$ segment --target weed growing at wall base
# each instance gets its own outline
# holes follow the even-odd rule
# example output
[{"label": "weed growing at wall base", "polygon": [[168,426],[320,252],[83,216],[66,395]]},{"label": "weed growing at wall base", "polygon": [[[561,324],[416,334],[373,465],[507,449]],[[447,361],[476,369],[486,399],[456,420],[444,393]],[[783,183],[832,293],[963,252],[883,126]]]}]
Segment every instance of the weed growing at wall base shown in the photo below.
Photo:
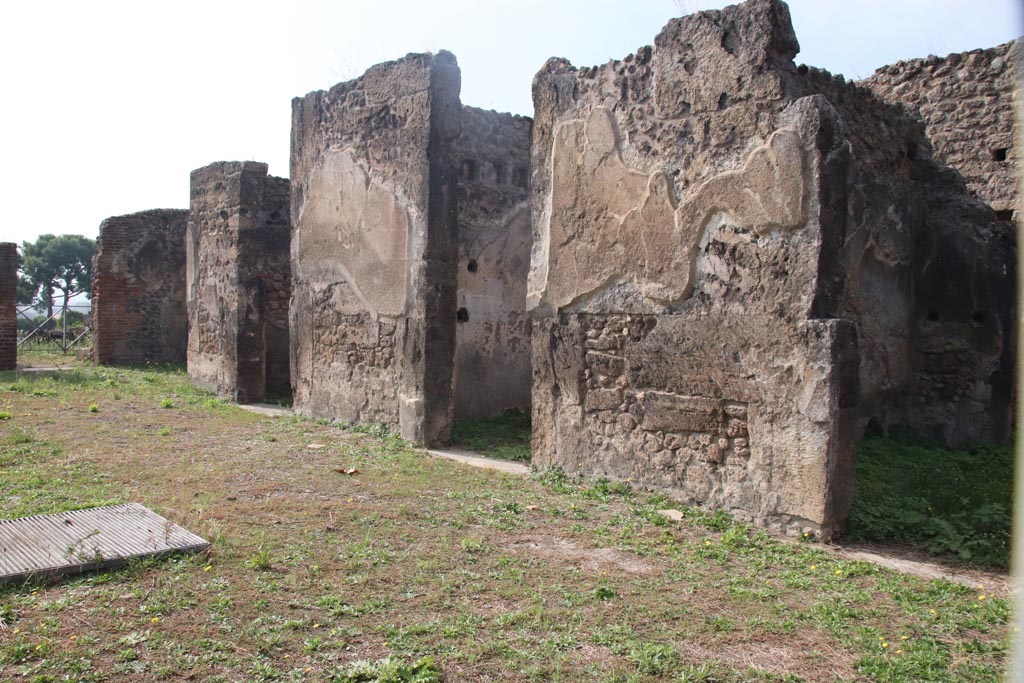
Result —
[{"label": "weed growing at wall base", "polygon": [[951,556],[961,560],[1001,567],[1008,567],[1009,556],[1014,469],[1013,453],[1010,447],[978,445],[956,450],[950,450],[909,438],[872,436],[864,439],[858,449],[854,498],[848,539],[855,541],[893,541],[910,543],[933,553]]},{"label": "weed growing at wall base", "polygon": [[519,411],[508,411],[503,415],[491,418],[457,421],[452,426],[451,441],[453,446],[467,449],[488,457],[525,462],[529,462],[531,458],[530,444],[531,440],[531,427],[530,416]]}]

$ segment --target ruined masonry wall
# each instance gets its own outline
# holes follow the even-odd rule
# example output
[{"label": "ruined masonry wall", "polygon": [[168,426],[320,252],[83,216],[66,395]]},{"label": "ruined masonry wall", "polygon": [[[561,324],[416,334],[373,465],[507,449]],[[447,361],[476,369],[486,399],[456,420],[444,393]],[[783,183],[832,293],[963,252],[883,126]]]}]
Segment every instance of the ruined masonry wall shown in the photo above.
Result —
[{"label": "ruined masonry wall", "polygon": [[[883,428],[900,426],[950,445],[976,441],[1008,443],[1012,436],[1013,387],[1016,359],[1016,243],[1012,219],[1019,216],[1016,173],[1021,158],[1015,146],[1016,132],[1013,104],[1020,40],[989,49],[909,61],[883,67],[861,84],[886,101],[904,106],[911,116],[922,122],[935,157],[958,171],[966,182],[970,196],[988,204],[992,209],[958,197],[963,180],[946,168],[933,168],[921,179],[932,191],[919,193],[907,203],[921,219],[918,231],[902,231],[909,243],[897,262],[910,261],[908,280],[903,286],[907,322],[899,334],[909,345],[908,365],[893,364],[907,375],[901,391],[865,405],[864,414],[873,414]],[[923,197],[945,195],[946,200],[923,202]],[[879,281],[878,293],[886,290]],[[877,265],[874,270],[892,270]]]},{"label": "ruined masonry wall", "polygon": [[288,304],[290,295],[289,212],[289,181],[268,176],[266,164],[251,162],[216,162],[191,174],[191,207],[188,234],[188,303],[190,327],[188,361],[189,375],[192,382],[240,402],[260,401],[267,391],[284,392],[289,391]]},{"label": "ruined masonry wall", "polygon": [[841,283],[823,275],[827,254],[843,241],[832,232],[832,192],[845,185],[849,159],[836,112],[822,98],[793,96],[794,80],[784,68],[798,49],[784,4],[756,1],[721,12],[701,13],[671,22],[650,46],[620,61],[578,70],[562,60],[550,60],[534,81],[533,178],[534,243],[527,304],[533,313],[533,463],[562,465],[566,470],[627,479],[668,492],[686,502],[727,509],[742,518],[793,531],[810,530],[829,536],[842,527],[851,492],[858,359],[853,324],[809,315],[816,302],[838,300]]},{"label": "ruined masonry wall", "polygon": [[295,407],[300,413],[347,422],[383,423],[411,441],[434,443],[447,439],[450,430],[455,332],[457,239],[456,206],[457,159],[452,145],[461,127],[460,74],[453,55],[443,51],[435,55],[414,55],[370,68],[362,77],[293,100],[292,155],[292,296],[290,310],[291,357]]},{"label": "ruined masonry wall", "polygon": [[[997,436],[1001,409],[991,364],[1007,347],[1009,311],[998,272],[1008,258],[990,231],[993,211],[971,197],[956,173],[932,159],[924,126],[902,108],[826,72],[793,64],[798,47],[786,5],[776,0],[751,0],[743,4],[672,20],[648,48],[602,66],[577,69],[563,60],[550,60],[535,78],[532,174],[534,239],[527,302],[533,317],[533,462],[633,481],[789,531],[814,530],[827,537],[843,529],[852,494],[853,446],[870,419],[950,441]],[[966,290],[957,298],[939,284],[944,277]],[[957,311],[930,308],[945,295]],[[965,297],[993,304],[977,312]],[[968,353],[979,359],[953,367]]]},{"label": "ruined masonry wall", "polygon": [[532,240],[529,205],[529,184],[531,119],[464,106],[462,113],[462,131],[455,145],[460,161],[458,187],[458,222],[459,230],[454,419],[473,419],[494,416],[511,409],[529,412],[531,387],[530,319],[525,310],[526,288]]},{"label": "ruined masonry wall", "polygon": [[93,272],[93,358],[97,364],[134,364],[150,362],[184,362],[186,358],[188,321],[186,311],[185,270],[185,235],[188,218],[188,210],[159,209],[105,219],[101,224]]},{"label": "ruined masonry wall", "polygon": [[959,171],[965,179],[971,195],[991,205],[1003,220],[1011,220],[1013,212],[1018,210],[1016,170],[1021,160],[1020,152],[1015,147],[1015,121],[1013,103],[1021,41],[1017,40],[989,49],[979,49],[940,58],[935,56],[905,61],[882,67],[861,83],[885,100],[902,104],[925,124],[936,157]]},{"label": "ruined masonry wall", "polygon": [[18,257],[17,245],[13,243],[0,243],[0,371],[7,370],[12,370],[16,367],[17,355],[17,314],[16,309]]},{"label": "ruined masonry wall", "polygon": [[[972,126],[956,113],[974,112],[976,126],[989,125],[988,107],[1004,125],[1009,104],[1009,90],[981,109],[976,98],[951,114],[946,106],[931,110],[932,120],[922,116],[926,109],[900,105],[895,97],[919,93],[913,88],[927,83],[926,91],[948,95],[951,87],[961,94],[984,92],[970,81],[989,82],[982,57],[1003,51],[999,49],[969,53],[961,63],[964,73],[935,68],[936,57],[887,68],[896,74],[918,74],[892,91],[845,82],[813,68],[803,76],[806,83],[827,96],[842,113],[857,164],[849,185],[847,234],[843,257],[849,280],[840,314],[858,322],[862,358],[860,416],[862,426],[873,420],[883,429],[902,428],[951,446],[978,441],[1006,443],[1011,437],[1012,390],[1015,364],[1015,288],[1016,249],[1012,224],[998,220],[991,207],[973,196],[976,190],[944,162],[949,140],[962,140],[962,134],[938,134],[938,125],[948,126],[944,131]],[[971,136],[992,136],[997,129],[971,128]],[[1003,177],[1006,191],[1013,192],[1013,181]],[[960,147],[976,155],[980,145]]]}]

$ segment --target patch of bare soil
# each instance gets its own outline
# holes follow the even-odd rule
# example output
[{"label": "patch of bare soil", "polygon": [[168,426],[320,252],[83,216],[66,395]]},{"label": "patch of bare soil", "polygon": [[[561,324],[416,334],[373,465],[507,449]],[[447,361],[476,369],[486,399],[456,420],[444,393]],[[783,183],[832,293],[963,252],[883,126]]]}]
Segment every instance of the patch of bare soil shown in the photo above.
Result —
[{"label": "patch of bare soil", "polygon": [[796,675],[809,680],[852,680],[857,677],[853,665],[855,658],[850,652],[837,645],[830,636],[811,630],[802,630],[790,634],[760,638],[747,638],[732,642],[725,642],[709,647],[694,641],[682,641],[678,647],[688,659],[701,660],[716,660],[736,669],[754,669],[781,676]]},{"label": "patch of bare soil", "polygon": [[1010,596],[1016,590],[1011,575],[1003,572],[943,561],[920,550],[900,545],[878,544],[850,544],[844,545],[824,546],[842,559],[871,562],[893,570],[927,580],[942,579],[976,588],[983,587],[986,592],[1002,597]]},{"label": "patch of bare soil", "polygon": [[521,553],[527,553],[576,565],[589,573],[597,573],[611,569],[623,571],[632,574],[646,575],[653,571],[652,565],[637,555],[613,548],[582,548],[566,539],[545,535],[520,536],[508,545],[509,550]]}]

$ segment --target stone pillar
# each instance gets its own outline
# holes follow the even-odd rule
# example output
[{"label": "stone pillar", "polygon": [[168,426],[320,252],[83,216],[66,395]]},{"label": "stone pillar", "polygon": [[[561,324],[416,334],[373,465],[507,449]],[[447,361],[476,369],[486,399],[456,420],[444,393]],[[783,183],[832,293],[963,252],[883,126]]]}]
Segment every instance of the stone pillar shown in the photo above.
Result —
[{"label": "stone pillar", "polygon": [[0,243],[0,370],[12,370],[16,367],[17,353],[17,323],[16,300],[18,260],[17,244],[13,243]]},{"label": "stone pillar", "polygon": [[290,271],[289,180],[267,176],[267,164],[253,162],[217,162],[191,173],[191,205],[187,241],[187,267],[189,328],[188,375],[195,384],[242,403],[260,401],[268,391],[281,394],[290,392],[289,367],[288,306],[290,294]]},{"label": "stone pillar", "polygon": [[453,145],[461,130],[460,73],[453,54],[442,51],[435,55],[417,54],[372,67],[360,78],[293,100],[292,149],[292,292],[290,323],[294,407],[299,413],[346,422],[383,423],[411,441],[432,444],[448,439],[452,414],[452,380],[455,344],[457,269],[457,154]]}]

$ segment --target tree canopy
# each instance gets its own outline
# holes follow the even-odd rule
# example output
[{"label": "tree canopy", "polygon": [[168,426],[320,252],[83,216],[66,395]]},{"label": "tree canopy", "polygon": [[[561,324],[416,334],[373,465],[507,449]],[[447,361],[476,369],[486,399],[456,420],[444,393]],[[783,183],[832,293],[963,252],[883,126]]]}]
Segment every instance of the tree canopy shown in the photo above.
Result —
[{"label": "tree canopy", "polygon": [[43,234],[34,243],[24,242],[22,248],[18,294],[19,301],[26,299],[23,303],[37,303],[46,307],[49,315],[53,313],[55,297],[62,296],[65,307],[72,296],[81,293],[91,296],[91,262],[97,248],[96,241],[80,235],[61,235]]}]

